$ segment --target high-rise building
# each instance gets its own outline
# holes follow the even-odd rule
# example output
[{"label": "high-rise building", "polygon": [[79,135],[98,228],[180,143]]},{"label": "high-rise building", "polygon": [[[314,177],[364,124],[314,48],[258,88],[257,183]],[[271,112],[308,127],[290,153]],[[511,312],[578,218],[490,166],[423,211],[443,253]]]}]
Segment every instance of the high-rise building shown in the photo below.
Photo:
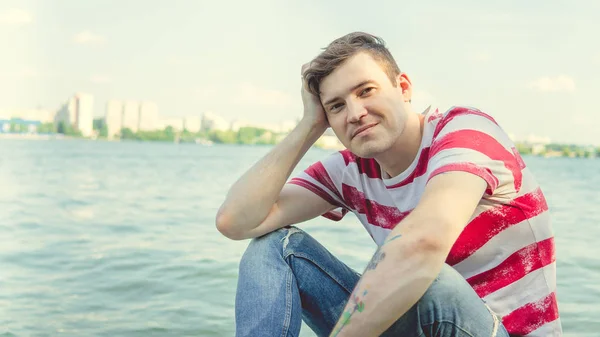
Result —
[{"label": "high-rise building", "polygon": [[122,127],[123,109],[123,102],[115,100],[111,100],[107,102],[106,108],[105,119],[105,123],[107,127],[107,136],[110,140],[120,133]]},{"label": "high-rise building", "polygon": [[123,107],[122,124],[122,128],[128,128],[133,132],[137,132],[139,128],[139,115],[140,117],[139,108],[139,103],[135,101],[125,101]]},{"label": "high-rise building", "polygon": [[80,132],[85,137],[90,137],[93,133],[93,95],[82,93],[77,93],[66,101],[56,113],[54,120],[57,124],[61,122],[72,127]]},{"label": "high-rise building", "polygon": [[150,131],[158,129],[158,106],[153,102],[142,102],[139,107],[139,123],[138,127],[140,131]]},{"label": "high-rise building", "polygon": [[75,128],[85,137],[91,137],[93,133],[93,96],[89,94],[79,93],[75,95],[76,99],[77,105],[76,109],[77,113]]},{"label": "high-rise building", "polygon": [[58,124],[62,122],[70,126],[74,126],[76,122],[77,110],[77,103],[75,97],[71,97],[60,107],[55,116],[55,123]]}]

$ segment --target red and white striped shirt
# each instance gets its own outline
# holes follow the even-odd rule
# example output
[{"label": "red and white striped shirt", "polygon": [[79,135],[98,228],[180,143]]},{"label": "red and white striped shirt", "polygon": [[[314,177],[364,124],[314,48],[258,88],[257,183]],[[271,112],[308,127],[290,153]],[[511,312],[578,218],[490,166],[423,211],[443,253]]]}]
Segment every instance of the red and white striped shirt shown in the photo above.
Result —
[{"label": "red and white striped shirt", "polygon": [[395,177],[388,177],[374,159],[360,158],[346,150],[335,153],[324,160],[312,165],[289,182],[307,188],[339,208],[322,215],[337,222],[349,211],[356,215],[377,244],[381,245],[392,229],[417,206],[427,183],[435,175],[451,171],[465,171],[483,178],[487,183],[487,189],[470,220],[453,246],[446,261],[461,274],[493,311],[502,316],[503,323],[510,334],[528,336],[560,336],[562,332],[556,297],[556,269],[554,240],[547,203],[540,187],[520,156],[513,143],[492,117],[476,109],[463,107],[454,107],[443,114],[432,108],[426,113],[422,140],[418,155],[407,170]]}]

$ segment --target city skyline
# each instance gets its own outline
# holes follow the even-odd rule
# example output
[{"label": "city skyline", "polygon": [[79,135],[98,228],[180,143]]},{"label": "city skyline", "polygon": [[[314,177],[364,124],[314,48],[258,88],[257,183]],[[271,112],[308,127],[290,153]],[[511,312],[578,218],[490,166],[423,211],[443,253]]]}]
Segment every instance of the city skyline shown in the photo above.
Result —
[{"label": "city skyline", "polygon": [[36,125],[50,123],[57,125],[61,123],[65,123],[81,133],[85,137],[94,137],[93,120],[103,120],[107,128],[107,138],[112,139],[118,137],[123,129],[128,129],[132,132],[165,130],[168,126],[178,131],[186,130],[193,133],[203,130],[239,131],[241,127],[251,127],[260,128],[279,133],[289,132],[296,126],[297,121],[286,120],[279,123],[259,123],[255,121],[239,119],[228,120],[217,114],[210,111],[182,116],[168,116],[161,115],[157,104],[152,101],[123,100],[109,99],[101,112],[95,112],[93,107],[95,99],[91,93],[77,92],[64,100],[57,109],[47,109],[41,108],[8,110],[0,108],[0,121],[6,127],[11,120],[16,120],[28,124]]},{"label": "city skyline", "polygon": [[229,120],[249,120],[258,123],[279,123],[301,117],[300,66],[311,59],[331,40],[351,31],[362,30],[382,36],[402,69],[408,73],[414,85],[413,103],[417,111],[432,103],[444,109],[454,105],[469,105],[490,113],[507,132],[523,138],[533,134],[551,138],[555,142],[600,145],[594,115],[596,79],[600,74],[600,48],[592,42],[600,26],[592,14],[600,11],[600,3],[581,0],[576,7],[564,1],[482,3],[471,1],[458,4],[435,2],[426,4],[386,2],[370,7],[350,2],[336,5],[329,3],[285,3],[266,1],[238,4],[235,12],[225,3],[182,2],[181,6],[137,1],[87,1],[76,6],[71,1],[52,4],[43,1],[7,0],[0,5],[0,35],[10,53],[0,54],[0,92],[4,93],[0,109],[54,109],[75,90],[94,94],[94,118],[104,115],[104,103],[115,97],[156,102],[164,117],[196,114],[211,111]]}]

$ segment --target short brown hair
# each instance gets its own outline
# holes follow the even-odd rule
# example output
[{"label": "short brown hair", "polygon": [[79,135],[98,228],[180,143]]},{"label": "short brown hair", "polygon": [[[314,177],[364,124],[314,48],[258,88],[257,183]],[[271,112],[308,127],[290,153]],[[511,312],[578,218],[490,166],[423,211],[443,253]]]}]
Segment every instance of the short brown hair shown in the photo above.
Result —
[{"label": "short brown hair", "polygon": [[346,60],[360,52],[366,52],[377,61],[388,76],[393,85],[396,86],[396,77],[400,74],[400,70],[395,60],[387,48],[383,39],[379,37],[363,32],[353,32],[339,38],[330,43],[321,54],[311,61],[308,70],[303,74],[304,78],[307,82],[308,89],[312,94],[319,95],[321,81],[330,74],[342,64]]}]

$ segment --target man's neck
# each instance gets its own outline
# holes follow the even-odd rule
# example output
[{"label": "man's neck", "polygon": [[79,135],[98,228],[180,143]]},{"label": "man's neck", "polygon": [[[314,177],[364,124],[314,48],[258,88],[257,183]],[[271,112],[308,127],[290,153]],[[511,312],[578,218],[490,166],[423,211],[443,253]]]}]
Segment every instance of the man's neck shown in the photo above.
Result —
[{"label": "man's neck", "polygon": [[381,167],[390,177],[394,177],[400,174],[409,168],[412,163],[417,156],[419,151],[423,135],[423,129],[425,117],[423,114],[409,113],[406,123],[404,131],[396,143],[388,150],[375,158]]}]

